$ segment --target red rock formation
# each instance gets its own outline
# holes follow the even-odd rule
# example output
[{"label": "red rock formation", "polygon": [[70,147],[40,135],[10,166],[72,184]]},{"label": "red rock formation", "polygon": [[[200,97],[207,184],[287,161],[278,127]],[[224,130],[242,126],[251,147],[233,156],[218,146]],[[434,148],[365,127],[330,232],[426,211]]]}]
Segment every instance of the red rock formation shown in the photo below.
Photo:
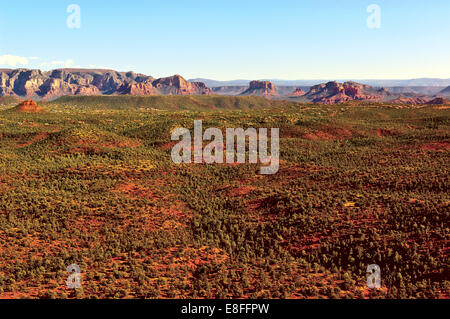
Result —
[{"label": "red rock formation", "polygon": [[44,72],[37,70],[30,70],[24,69],[10,70],[0,69],[0,96],[8,95],[9,96],[38,97],[50,100],[60,96],[69,95],[93,95],[104,94],[108,95],[117,93],[121,94],[142,95],[168,94],[173,95],[201,95],[214,93],[203,82],[195,82],[191,83],[178,75],[173,76],[156,80],[152,77],[141,74],[136,74],[132,72],[118,72],[110,70],[61,69]]},{"label": "red rock formation", "polygon": [[202,95],[208,95],[213,94],[213,93],[212,89],[208,88],[205,83],[201,82],[191,82],[191,83],[197,92],[198,92]]},{"label": "red rock formation", "polygon": [[293,97],[302,96],[306,94],[301,88],[298,88],[294,90],[289,96]]},{"label": "red rock formation", "polygon": [[48,78],[50,79],[46,80],[40,88],[40,95],[42,95],[44,99],[50,99],[61,96],[66,95],[71,95],[75,94],[76,86],[68,84],[68,83],[60,79],[56,78]]},{"label": "red rock formation", "polygon": [[363,101],[382,101],[389,93],[384,89],[375,89],[370,86],[361,84],[354,82],[339,83],[334,81],[334,82],[323,83],[312,87],[308,93],[304,95],[314,103],[329,104],[341,103],[354,100]]},{"label": "red rock formation", "polygon": [[15,107],[14,109],[21,112],[30,113],[37,113],[42,111],[43,109],[37,105],[37,103],[33,100],[26,100]]},{"label": "red rock formation", "polygon": [[93,95],[101,95],[101,93],[99,89],[96,86],[90,85],[86,86],[80,86],[76,89],[75,94],[76,95],[84,95],[88,96]]},{"label": "red rock formation", "polygon": [[158,94],[158,92],[156,88],[154,88],[151,82],[146,82],[144,83],[135,83],[125,84],[120,88],[119,89],[119,94],[142,95],[154,95]]},{"label": "red rock formation", "polygon": [[278,94],[273,83],[269,81],[251,81],[247,90],[240,94],[241,95],[255,95],[262,96],[266,97],[277,96]]},{"label": "red rock formation", "polygon": [[204,83],[200,82],[189,82],[179,75],[168,77],[155,80],[152,84],[158,90],[160,94],[177,95],[205,95],[212,94],[212,90],[207,87]]}]

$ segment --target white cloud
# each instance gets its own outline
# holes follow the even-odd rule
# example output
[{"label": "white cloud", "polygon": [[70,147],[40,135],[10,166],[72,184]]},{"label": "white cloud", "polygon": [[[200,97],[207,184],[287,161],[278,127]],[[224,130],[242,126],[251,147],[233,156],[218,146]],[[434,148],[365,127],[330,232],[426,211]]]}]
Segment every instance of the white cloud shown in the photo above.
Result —
[{"label": "white cloud", "polygon": [[15,67],[17,65],[26,65],[29,63],[28,58],[24,57],[17,56],[6,54],[8,55],[4,55],[0,56],[0,65],[6,65]]},{"label": "white cloud", "polygon": [[59,61],[43,62],[39,65],[42,67],[48,67],[53,68],[58,67],[69,68],[74,66],[74,62],[72,59],[68,59],[64,61]]},{"label": "white cloud", "polygon": [[[62,68],[84,68],[84,67],[74,63],[76,62],[72,59],[60,60],[46,61],[42,61],[42,58],[34,56],[24,57],[9,55],[0,55],[0,67],[6,66],[13,67],[19,67],[29,65],[26,67],[37,67],[43,70],[50,70]],[[97,69],[108,69],[102,66],[90,64],[88,68]]]},{"label": "white cloud", "polygon": [[99,65],[89,64],[88,68],[91,69],[110,69],[110,68],[103,66]]}]

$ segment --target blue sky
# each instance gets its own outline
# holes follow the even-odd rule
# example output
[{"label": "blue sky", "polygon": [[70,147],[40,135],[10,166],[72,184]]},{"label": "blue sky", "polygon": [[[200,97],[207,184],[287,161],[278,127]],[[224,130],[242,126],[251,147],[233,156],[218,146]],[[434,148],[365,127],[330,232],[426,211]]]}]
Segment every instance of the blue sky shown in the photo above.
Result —
[{"label": "blue sky", "polygon": [[[157,77],[180,74],[187,78],[202,77],[220,80],[276,78],[282,79],[397,79],[428,77],[450,78],[450,0],[388,0],[384,1],[370,0],[277,0],[183,0],[39,0],[0,0],[0,68],[15,68],[19,67],[49,69],[66,66],[77,67],[102,67],[125,71],[131,70]],[[81,10],[81,29],[68,29],[66,22],[69,15],[66,11],[69,4],[78,4]],[[370,14],[366,10],[370,4],[378,4],[381,10],[381,29],[369,29],[366,22]]]}]

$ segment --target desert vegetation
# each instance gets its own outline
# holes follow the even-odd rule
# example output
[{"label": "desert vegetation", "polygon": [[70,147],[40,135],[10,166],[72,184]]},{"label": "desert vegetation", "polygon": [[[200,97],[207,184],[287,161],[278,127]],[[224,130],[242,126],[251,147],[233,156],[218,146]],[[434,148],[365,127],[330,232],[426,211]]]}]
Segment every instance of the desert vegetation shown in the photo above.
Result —
[{"label": "desert vegetation", "polygon": [[[443,106],[408,107],[391,104],[354,102],[331,106],[267,100],[259,97],[177,96],[134,97],[113,96],[109,97],[66,97],[42,104],[43,112],[29,114],[8,109],[14,101],[4,100],[0,114],[0,298],[449,298],[450,281],[448,257],[449,229],[449,156],[450,142],[449,109]],[[202,119],[204,128],[251,127],[280,127],[280,170],[276,175],[258,175],[260,165],[194,164],[174,165],[171,160],[171,131],[178,127],[192,128],[194,119]],[[82,288],[74,290],[66,288],[66,266],[77,263],[81,268]],[[366,268],[370,263],[381,266],[382,289],[368,289]]]}]

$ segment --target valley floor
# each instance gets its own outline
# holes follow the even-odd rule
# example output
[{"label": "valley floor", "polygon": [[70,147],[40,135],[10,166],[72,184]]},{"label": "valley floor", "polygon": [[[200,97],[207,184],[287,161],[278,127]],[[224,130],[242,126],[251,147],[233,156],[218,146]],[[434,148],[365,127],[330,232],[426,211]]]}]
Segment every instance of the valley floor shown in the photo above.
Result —
[{"label": "valley floor", "polygon": [[[450,142],[449,109],[444,107],[400,108],[385,104],[320,106],[298,104],[236,110],[163,111],[148,108],[132,110],[58,108],[52,104],[45,113],[30,114],[0,111],[0,298],[359,298],[448,298],[450,285],[448,261],[450,232],[449,158]],[[251,127],[280,128],[280,171],[274,175],[259,175],[259,164],[172,164],[170,133],[177,127],[192,128],[195,119],[202,119],[204,128]],[[82,289],[67,289],[67,267],[75,263],[81,267]],[[368,289],[366,269],[372,263],[381,267],[382,289]]]}]

